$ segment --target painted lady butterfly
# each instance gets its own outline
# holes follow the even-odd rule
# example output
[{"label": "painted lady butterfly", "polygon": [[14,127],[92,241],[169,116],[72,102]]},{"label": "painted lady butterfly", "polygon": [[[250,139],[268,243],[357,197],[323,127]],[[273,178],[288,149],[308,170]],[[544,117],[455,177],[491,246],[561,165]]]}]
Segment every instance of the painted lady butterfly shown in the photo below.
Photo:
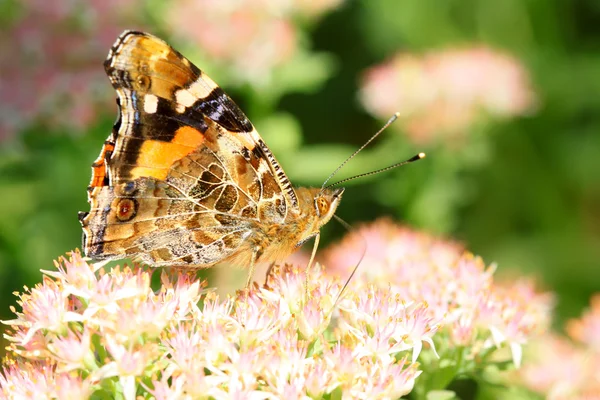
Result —
[{"label": "painted lady butterfly", "polygon": [[112,47],[104,64],[106,72],[118,95],[119,116],[94,165],[87,198],[92,210],[78,214],[84,231],[83,247],[86,255],[96,259],[116,259],[130,257],[153,266],[173,266],[205,269],[219,263],[230,263],[250,267],[247,285],[251,280],[254,265],[259,262],[272,262],[283,259],[309,239],[314,238],[313,258],[318,244],[319,229],[331,219],[340,201],[344,189],[293,187],[276,159],[246,116],[223,90],[199,69],[165,42],[147,33],[125,31]]}]

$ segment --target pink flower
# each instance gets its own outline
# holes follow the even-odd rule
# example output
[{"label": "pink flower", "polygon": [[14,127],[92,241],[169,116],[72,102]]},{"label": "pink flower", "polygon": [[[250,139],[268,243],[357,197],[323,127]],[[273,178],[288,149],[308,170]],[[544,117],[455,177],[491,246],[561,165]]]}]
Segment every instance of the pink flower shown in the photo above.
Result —
[{"label": "pink flower", "polygon": [[600,354],[600,294],[595,294],[591,300],[591,308],[585,312],[581,318],[569,321],[566,328],[570,337],[587,346],[591,349]]},{"label": "pink flower", "polygon": [[[530,284],[498,285],[493,282],[493,268],[487,268],[481,259],[460,252],[460,246],[383,221],[357,231],[367,232],[379,242],[377,255],[367,255],[369,274],[360,272],[342,294],[343,281],[317,264],[307,271],[294,265],[274,266],[263,288],[255,285],[223,300],[212,291],[202,291],[203,284],[191,273],[172,274],[162,269],[159,289],[151,287],[151,270],[140,266],[107,268],[102,264],[88,264],[77,251],[59,262],[57,271],[47,272],[43,283],[20,295],[21,311],[8,323],[9,361],[0,378],[0,390],[8,396],[21,394],[19,385],[30,375],[37,381],[26,384],[28,393],[61,393],[59,386],[72,387],[75,394],[93,393],[109,398],[118,392],[124,399],[152,396],[159,398],[181,397],[227,399],[254,399],[324,397],[359,398],[397,398],[410,393],[417,384],[419,393],[426,393],[431,376],[420,381],[419,376],[456,362],[457,352],[463,360],[452,368],[458,374],[476,374],[495,361],[491,356],[498,346],[512,349],[514,364],[520,363],[520,348],[545,327],[547,305]],[[334,265],[334,271],[346,277],[353,264]],[[351,254],[358,239],[351,236],[341,245]]]},{"label": "pink flower", "polygon": [[14,24],[0,37],[0,46],[3,50],[0,54],[1,75],[0,86],[0,100],[3,105],[0,115],[0,141],[35,122],[41,123],[53,129],[81,129],[92,123],[96,116],[96,105],[112,103],[114,96],[101,65],[114,38],[126,27],[130,27],[138,12],[140,2],[136,0],[120,1],[91,1],[78,4],[76,8],[68,1],[53,1],[27,0],[20,3],[24,11]]},{"label": "pink flower", "polygon": [[333,382],[333,373],[330,371],[324,358],[314,358],[308,360],[304,374],[305,379],[304,384],[306,388],[306,394],[313,398],[321,398],[326,393],[333,391],[336,386]]},{"label": "pink flower", "polygon": [[92,335],[89,329],[84,328],[84,332],[81,334],[69,330],[65,336],[61,336],[54,338],[53,342],[48,344],[48,350],[52,353],[52,357],[61,361],[61,368],[59,372],[68,372],[72,370],[83,369],[94,366],[94,356],[91,343]]},{"label": "pink flower", "polygon": [[42,358],[46,356],[47,336],[37,334],[41,331],[60,335],[68,332],[68,324],[72,322],[81,321],[82,317],[73,311],[73,303],[60,291],[61,286],[50,280],[45,280],[42,284],[38,284],[28,293],[21,294],[18,303],[23,307],[23,313],[17,313],[17,319],[2,322],[15,328],[13,336],[8,338],[15,346],[15,351],[23,351],[33,356]]},{"label": "pink flower", "polygon": [[275,2],[271,8],[261,1],[201,0],[180,0],[176,7],[170,7],[167,16],[167,24],[175,35],[195,41],[197,46],[206,52],[209,58],[226,65],[244,81],[253,80],[263,81],[269,78],[273,68],[289,60],[296,51],[297,33],[290,20],[278,8]]},{"label": "pink flower", "polygon": [[583,313],[582,317],[568,321],[566,325],[566,330],[570,338],[549,334],[538,340],[526,354],[527,362],[517,378],[529,388],[543,395],[549,399],[579,399],[583,400],[600,398],[600,349],[597,338],[600,303],[600,295],[596,294],[591,299],[591,307]]},{"label": "pink flower", "polygon": [[[521,359],[521,347],[533,336],[539,334],[548,328],[552,302],[551,295],[536,293],[531,282],[512,283],[508,286],[498,285],[493,282],[494,267],[487,268],[481,259],[463,251],[459,245],[394,225],[391,221],[385,219],[360,227],[341,242],[326,251],[325,264],[331,267],[335,275],[348,276],[366,244],[367,248],[363,261],[365,268],[360,265],[351,286],[354,292],[363,293],[354,307],[349,306],[348,300],[339,303],[346,319],[351,325],[368,326],[370,332],[374,332],[377,320],[384,329],[390,329],[397,318],[403,323],[397,328],[407,336],[399,343],[409,343],[414,357],[418,356],[423,340],[433,348],[433,337],[441,337],[436,331],[440,330],[445,339],[445,346],[455,347],[466,346],[471,352],[469,358],[489,353],[494,347],[506,345],[510,348],[515,364],[519,366]],[[388,288],[383,292],[370,286],[365,286],[366,281]],[[402,311],[403,307],[410,310],[409,314],[399,318],[393,314]],[[354,334],[360,336],[360,329]]]},{"label": "pink flower", "polygon": [[[380,363],[361,350],[368,347],[347,335],[334,339],[342,323],[338,319],[332,324],[335,300],[339,294],[340,282],[324,274],[322,269],[316,266],[309,271],[309,285],[305,287],[306,275],[293,266],[276,267],[269,279],[269,287],[255,287],[223,302],[211,292],[202,297],[201,282],[189,275],[170,276],[163,271],[159,291],[151,290],[149,272],[140,267],[104,269],[101,265],[89,265],[75,252],[67,259],[61,259],[57,271],[48,273],[43,284],[20,296],[24,310],[11,322],[12,330],[8,332],[12,356],[37,372],[36,360],[45,359],[51,371],[67,371],[75,376],[88,376],[95,388],[117,388],[126,399],[132,399],[143,390],[163,398],[184,393],[217,398],[303,398],[307,393],[327,395],[339,387],[367,393],[373,383],[381,391],[408,391],[417,375],[416,364],[396,364],[395,357],[404,358],[435,330],[415,322],[428,316],[419,314],[418,308],[390,303],[390,314],[395,320],[385,337],[366,332],[360,341],[379,340],[385,354]],[[351,373],[345,375],[343,367],[335,372],[327,370],[332,365],[343,365],[347,360],[343,352],[330,351],[325,337],[345,343],[343,348],[351,351]],[[20,378],[14,371],[5,369],[1,389],[9,393]],[[380,381],[374,378],[384,373],[394,377]],[[354,331],[361,328],[345,321],[346,328]],[[37,391],[53,390],[50,382]],[[382,319],[372,323],[383,328],[386,322]],[[68,295],[69,301],[55,302],[47,299],[62,299]],[[67,312],[73,315],[68,324],[64,322]],[[142,378],[153,376],[152,382]]]},{"label": "pink flower", "polygon": [[124,394],[124,397],[128,399],[134,399],[138,384],[136,380],[152,369],[150,367],[159,360],[160,352],[156,343],[145,343],[141,345],[133,343],[119,343],[118,339],[108,335],[104,339],[107,351],[111,361],[108,362],[100,368],[93,372],[93,378],[100,380],[106,380],[113,377],[117,378]]},{"label": "pink flower", "polygon": [[392,363],[386,363],[378,360],[375,362],[367,364],[367,372],[363,378],[358,380],[358,384],[353,387],[350,393],[355,398],[390,399],[397,399],[411,392],[413,388],[416,378],[422,373],[417,368],[417,364],[409,364],[404,360]]},{"label": "pink flower", "polygon": [[564,338],[554,335],[548,335],[534,343],[528,354],[529,361],[518,374],[519,378],[528,388],[545,395],[546,398],[554,400],[581,399],[593,399],[600,395],[600,376],[597,371],[600,366],[600,356],[596,353],[591,353],[582,348],[575,345]]},{"label": "pink flower", "polygon": [[550,323],[550,313],[554,303],[552,295],[546,294],[535,293],[534,283],[526,280],[521,280],[505,286],[500,284],[492,288],[488,301],[488,307],[482,308],[488,312],[480,312],[480,319],[490,330],[495,345],[506,343],[510,346],[515,365],[520,366],[521,362],[522,346],[532,338],[540,335],[548,330]]},{"label": "pink flower", "polygon": [[300,0],[283,1],[261,0],[179,0],[176,6],[168,7],[167,26],[176,36],[190,40],[206,54],[207,58],[230,70],[241,82],[261,86],[270,81],[274,70],[292,60],[299,50],[301,34],[294,21],[300,16],[314,19],[340,5],[345,0],[318,0],[314,1]]},{"label": "pink flower", "polygon": [[367,111],[380,118],[387,119],[396,112],[400,112],[400,119],[403,129],[412,140],[421,144],[433,141],[437,138],[444,139],[448,142],[463,138],[466,130],[470,129],[483,115],[506,118],[526,114],[535,106],[535,97],[526,71],[514,57],[483,46],[463,49],[448,49],[419,56],[411,54],[398,54],[386,63],[371,68],[365,74],[361,91],[361,99]]},{"label": "pink flower", "polygon": [[349,340],[356,342],[355,355],[361,357],[366,355],[390,361],[390,355],[403,351],[412,349],[412,362],[415,362],[422,348],[422,342],[426,342],[434,349],[432,338],[437,329],[437,322],[425,310],[427,305],[421,304],[406,304],[389,289],[383,289],[370,287],[359,295],[358,299],[341,301],[340,306],[342,313],[342,332],[350,336]]},{"label": "pink flower", "polygon": [[[389,219],[384,218],[369,224],[362,225],[343,239],[339,244],[326,249],[323,258],[323,263],[331,273],[345,277],[357,263],[377,267],[373,268],[358,268],[355,282],[366,282],[380,284],[388,282],[391,277],[398,282],[408,282],[417,280],[422,270],[426,275],[430,270],[418,268],[418,264],[425,262],[441,266],[455,263],[465,250],[460,244],[446,241],[396,225]],[[400,262],[412,266],[411,268],[397,268]],[[362,253],[366,246],[366,252],[361,260]],[[388,270],[388,265],[393,271]]]},{"label": "pink flower", "polygon": [[2,373],[0,373],[0,398],[13,399],[56,399],[75,400],[87,398],[93,393],[93,386],[89,379],[84,379],[77,375],[65,373],[57,373],[51,364],[40,362],[28,363],[14,362],[14,361],[3,367]]}]

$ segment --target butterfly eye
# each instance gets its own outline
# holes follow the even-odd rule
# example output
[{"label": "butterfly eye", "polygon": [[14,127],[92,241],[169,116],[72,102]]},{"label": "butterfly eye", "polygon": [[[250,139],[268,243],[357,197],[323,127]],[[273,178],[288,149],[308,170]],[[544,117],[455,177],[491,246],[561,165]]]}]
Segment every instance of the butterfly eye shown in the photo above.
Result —
[{"label": "butterfly eye", "polygon": [[328,212],[330,204],[329,203],[324,197],[320,197],[316,199],[316,205],[317,211],[319,216],[325,215]]}]

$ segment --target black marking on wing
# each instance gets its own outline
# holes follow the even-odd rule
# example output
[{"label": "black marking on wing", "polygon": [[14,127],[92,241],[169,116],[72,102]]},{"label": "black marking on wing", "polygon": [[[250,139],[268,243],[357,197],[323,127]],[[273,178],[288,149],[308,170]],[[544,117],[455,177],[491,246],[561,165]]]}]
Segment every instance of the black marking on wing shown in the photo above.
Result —
[{"label": "black marking on wing", "polygon": [[298,203],[296,195],[291,183],[285,174],[283,170],[264,142],[265,141],[259,140],[258,145],[273,168],[273,170],[282,188],[288,195],[290,199],[292,207],[297,207]]},{"label": "black marking on wing", "polygon": [[234,132],[251,132],[253,127],[250,121],[237,105],[233,101],[221,88],[217,87],[211,91],[209,95],[204,98],[199,99],[190,107],[199,111],[228,130]]}]

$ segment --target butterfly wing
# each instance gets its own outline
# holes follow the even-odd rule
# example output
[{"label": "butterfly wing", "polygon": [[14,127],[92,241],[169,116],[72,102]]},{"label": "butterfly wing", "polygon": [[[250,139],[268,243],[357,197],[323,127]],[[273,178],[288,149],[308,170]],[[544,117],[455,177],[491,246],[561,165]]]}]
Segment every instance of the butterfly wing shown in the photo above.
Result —
[{"label": "butterfly wing", "polygon": [[253,251],[252,236],[263,223],[282,223],[290,211],[298,208],[296,195],[287,177],[270,151],[242,111],[212,80],[164,41],[145,33],[125,31],[114,44],[105,63],[105,69],[118,95],[119,117],[99,156],[92,166],[92,180],[88,189],[89,213],[79,213],[84,233],[84,252],[92,258],[109,259],[131,256],[154,265],[183,265],[207,267],[221,261],[250,259]]}]

